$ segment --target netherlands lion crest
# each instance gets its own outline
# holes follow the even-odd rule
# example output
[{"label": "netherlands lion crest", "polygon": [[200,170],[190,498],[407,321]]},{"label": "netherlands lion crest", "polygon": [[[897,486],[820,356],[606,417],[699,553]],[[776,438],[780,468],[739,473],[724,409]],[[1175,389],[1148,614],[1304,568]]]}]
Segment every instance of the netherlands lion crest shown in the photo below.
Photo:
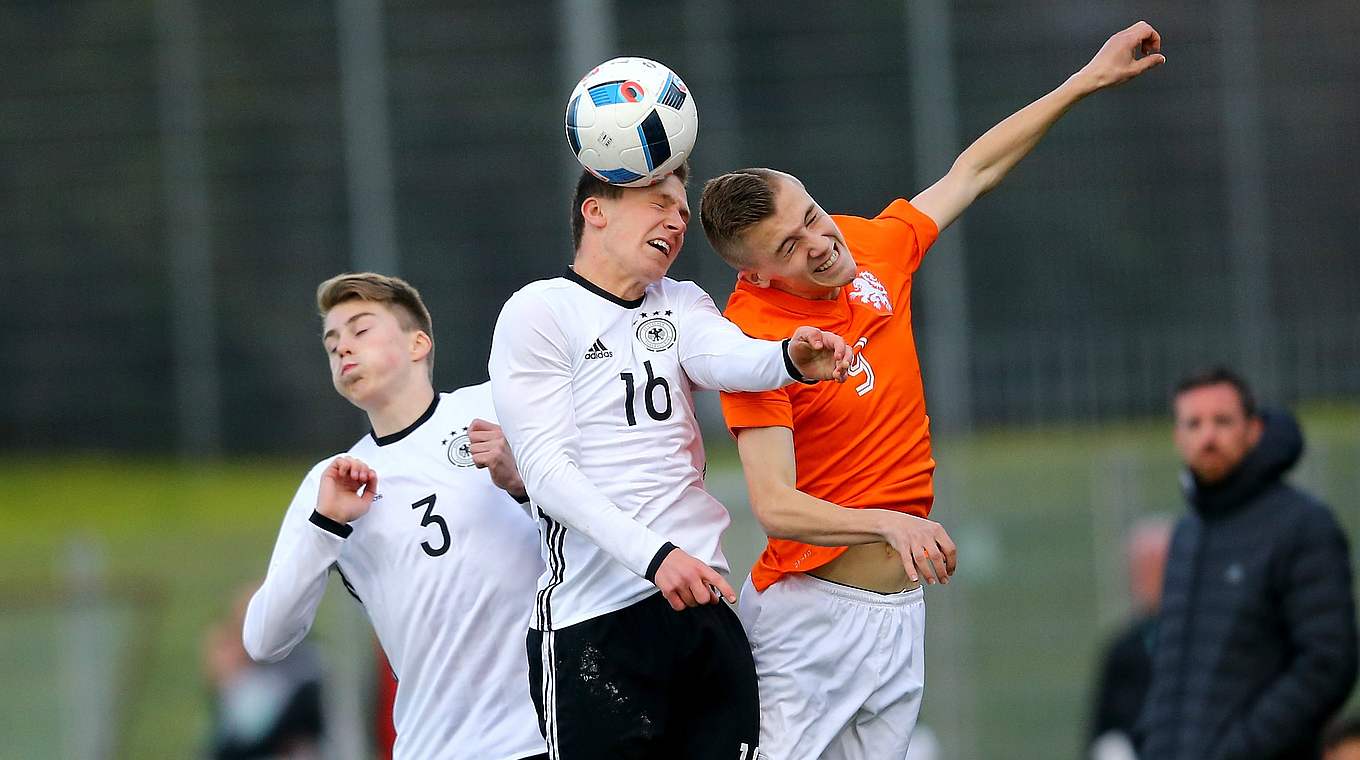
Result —
[{"label": "netherlands lion crest", "polygon": [[882,313],[891,313],[893,309],[886,289],[878,278],[867,270],[863,270],[852,282],[852,290],[849,295],[850,299],[858,301]]}]

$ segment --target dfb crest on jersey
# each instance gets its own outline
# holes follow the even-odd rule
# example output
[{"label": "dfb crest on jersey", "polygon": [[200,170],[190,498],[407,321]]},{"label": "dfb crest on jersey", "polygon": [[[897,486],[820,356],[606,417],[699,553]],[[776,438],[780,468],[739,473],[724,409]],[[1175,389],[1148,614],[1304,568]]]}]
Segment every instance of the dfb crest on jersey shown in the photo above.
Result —
[{"label": "dfb crest on jersey", "polygon": [[449,437],[440,443],[447,444],[447,457],[450,463],[458,467],[470,467],[474,465],[470,447],[470,440],[467,427],[464,427],[460,430],[452,431]]},{"label": "dfb crest on jersey", "polygon": [[672,312],[668,310],[662,316],[662,312],[655,312],[650,317],[645,313],[641,315],[645,317],[638,325],[636,331],[636,337],[649,351],[660,352],[667,350],[675,344],[677,337],[677,331],[675,326],[668,317]]}]

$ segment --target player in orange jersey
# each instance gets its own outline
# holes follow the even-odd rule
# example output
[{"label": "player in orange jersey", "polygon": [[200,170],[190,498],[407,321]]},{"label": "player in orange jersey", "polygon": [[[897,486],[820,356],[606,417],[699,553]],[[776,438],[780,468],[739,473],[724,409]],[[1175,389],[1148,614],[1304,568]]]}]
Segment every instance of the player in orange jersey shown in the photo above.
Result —
[{"label": "player in orange jersey", "polygon": [[919,366],[909,319],[912,276],[934,239],[976,199],[993,188],[1073,104],[1096,91],[1122,83],[1164,62],[1158,33],[1143,21],[1112,36],[1088,64],[1053,91],[996,125],[963,152],[946,175],[910,201],[895,200],[874,219],[826,215],[795,177],[765,168],[723,174],[705,185],[701,205],[702,225],[715,250],[741,273],[725,315],[755,338],[785,336],[792,325],[812,324],[855,342],[851,377],[844,385],[791,386],[771,392],[723,395],[724,411],[746,472],[752,507],[771,539],[743,589],[739,611],[754,649],[762,705],[760,749],[772,760],[823,758],[903,758],[917,717],[923,685],[923,600],[919,582],[946,583],[955,569],[956,549],[943,527],[927,519],[932,503],[933,462]]}]

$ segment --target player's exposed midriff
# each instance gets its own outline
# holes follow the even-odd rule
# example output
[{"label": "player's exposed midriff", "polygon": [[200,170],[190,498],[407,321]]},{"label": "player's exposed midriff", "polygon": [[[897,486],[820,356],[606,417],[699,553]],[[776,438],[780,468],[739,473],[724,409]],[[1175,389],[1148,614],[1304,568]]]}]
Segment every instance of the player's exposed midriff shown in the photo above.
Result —
[{"label": "player's exposed midriff", "polygon": [[892,593],[916,588],[920,583],[909,580],[900,554],[883,541],[850,547],[843,553],[827,564],[808,573],[821,579],[882,593]]}]

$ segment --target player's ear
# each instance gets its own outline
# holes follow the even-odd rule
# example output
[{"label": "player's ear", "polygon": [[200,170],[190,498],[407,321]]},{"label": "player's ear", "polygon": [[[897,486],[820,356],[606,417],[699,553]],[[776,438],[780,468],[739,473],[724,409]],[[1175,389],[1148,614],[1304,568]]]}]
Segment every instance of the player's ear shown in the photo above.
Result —
[{"label": "player's ear", "polygon": [[582,216],[586,224],[596,228],[601,229],[607,226],[607,216],[602,202],[600,198],[593,196],[589,196],[582,202],[581,209]]},{"label": "player's ear", "polygon": [[756,287],[765,288],[769,288],[771,283],[768,278],[762,277],[759,273],[752,270],[741,270],[739,273],[739,279],[743,279]]},{"label": "player's ear", "polygon": [[428,334],[421,330],[416,330],[411,336],[410,344],[411,358],[412,362],[422,360],[428,357],[433,349],[433,343],[432,339]]}]

